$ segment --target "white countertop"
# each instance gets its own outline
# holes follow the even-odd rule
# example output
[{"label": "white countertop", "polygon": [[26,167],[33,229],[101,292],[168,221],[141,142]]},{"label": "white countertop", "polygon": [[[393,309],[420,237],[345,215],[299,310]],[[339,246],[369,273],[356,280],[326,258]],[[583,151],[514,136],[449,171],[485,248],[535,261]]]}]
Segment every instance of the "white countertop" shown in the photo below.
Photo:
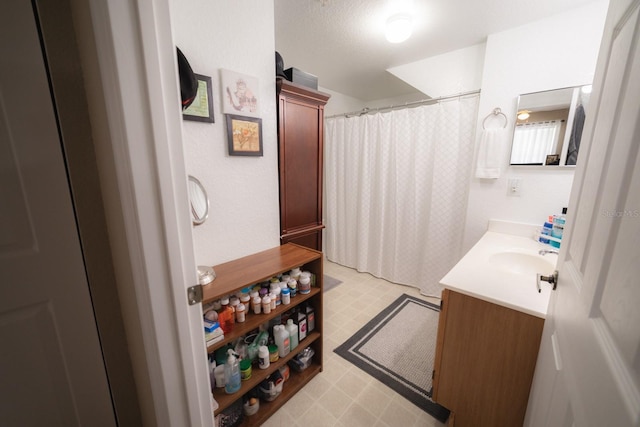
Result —
[{"label": "white countertop", "polygon": [[[542,318],[546,317],[552,284],[541,282],[541,292],[538,292],[536,284],[536,272],[547,276],[554,271],[557,260],[556,254],[539,255],[538,251],[542,249],[555,249],[548,245],[537,242],[533,238],[491,231],[487,231],[483,236],[440,282],[445,288]],[[532,261],[543,266],[546,271],[531,270],[531,266],[524,268],[515,261],[510,261],[513,254],[517,260],[517,254],[524,254],[525,258],[531,256]],[[506,252],[507,256],[497,262]]]}]

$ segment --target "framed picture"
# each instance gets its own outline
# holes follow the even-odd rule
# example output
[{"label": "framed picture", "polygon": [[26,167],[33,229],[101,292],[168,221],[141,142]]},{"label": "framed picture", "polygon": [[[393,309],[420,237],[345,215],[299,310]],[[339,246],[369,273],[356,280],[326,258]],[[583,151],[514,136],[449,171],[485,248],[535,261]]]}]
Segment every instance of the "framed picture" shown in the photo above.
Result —
[{"label": "framed picture", "polygon": [[263,156],[262,129],[262,119],[235,115],[226,115],[228,145],[229,151],[229,155],[234,156]]},{"label": "framed picture", "polygon": [[212,96],[212,82],[211,77],[194,73],[198,81],[198,88],[196,96],[193,102],[187,109],[183,110],[183,119],[187,120],[214,123],[214,116]]},{"label": "framed picture", "polygon": [[559,165],[560,159],[560,155],[556,154],[546,155],[545,165]]},{"label": "framed picture", "polygon": [[259,117],[259,109],[260,105],[259,98],[259,82],[258,78],[242,74],[229,70],[221,69],[221,74],[223,106],[223,113],[228,114],[236,114],[251,117]]}]

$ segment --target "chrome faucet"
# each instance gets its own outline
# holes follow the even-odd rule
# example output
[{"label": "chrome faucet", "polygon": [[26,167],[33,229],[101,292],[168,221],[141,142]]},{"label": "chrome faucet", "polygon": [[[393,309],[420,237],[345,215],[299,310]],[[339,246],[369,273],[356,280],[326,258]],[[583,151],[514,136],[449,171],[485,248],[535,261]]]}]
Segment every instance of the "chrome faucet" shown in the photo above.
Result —
[{"label": "chrome faucet", "polygon": [[551,250],[541,249],[543,250],[539,250],[539,254],[543,256],[547,254],[558,254],[560,253],[556,250]]}]

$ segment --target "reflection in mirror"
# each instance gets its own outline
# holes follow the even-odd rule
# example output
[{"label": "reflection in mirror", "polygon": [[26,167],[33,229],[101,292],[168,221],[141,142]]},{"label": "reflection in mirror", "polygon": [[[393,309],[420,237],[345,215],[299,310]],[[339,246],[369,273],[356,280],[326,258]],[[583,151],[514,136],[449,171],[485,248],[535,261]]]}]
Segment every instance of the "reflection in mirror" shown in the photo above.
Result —
[{"label": "reflection in mirror", "polygon": [[188,184],[191,209],[191,214],[193,225],[199,225],[201,224],[208,218],[209,202],[206,191],[198,179],[192,176],[189,176]]},{"label": "reflection in mirror", "polygon": [[592,86],[588,85],[533,93],[521,95],[518,99],[517,117],[512,146],[510,165],[518,165],[572,166],[576,164],[584,123],[586,110]]}]

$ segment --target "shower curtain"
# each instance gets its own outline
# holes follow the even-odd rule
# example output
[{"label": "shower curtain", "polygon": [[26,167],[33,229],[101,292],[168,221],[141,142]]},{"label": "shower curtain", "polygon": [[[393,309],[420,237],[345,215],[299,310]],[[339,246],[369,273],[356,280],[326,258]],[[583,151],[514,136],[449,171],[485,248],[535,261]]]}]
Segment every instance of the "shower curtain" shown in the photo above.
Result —
[{"label": "shower curtain", "polygon": [[438,282],[460,258],[463,237],[469,182],[471,174],[479,95],[453,99],[429,105],[351,118],[330,118],[326,119],[325,152],[325,246],[327,259],[396,283],[418,287],[423,294],[439,296],[442,289]]}]

